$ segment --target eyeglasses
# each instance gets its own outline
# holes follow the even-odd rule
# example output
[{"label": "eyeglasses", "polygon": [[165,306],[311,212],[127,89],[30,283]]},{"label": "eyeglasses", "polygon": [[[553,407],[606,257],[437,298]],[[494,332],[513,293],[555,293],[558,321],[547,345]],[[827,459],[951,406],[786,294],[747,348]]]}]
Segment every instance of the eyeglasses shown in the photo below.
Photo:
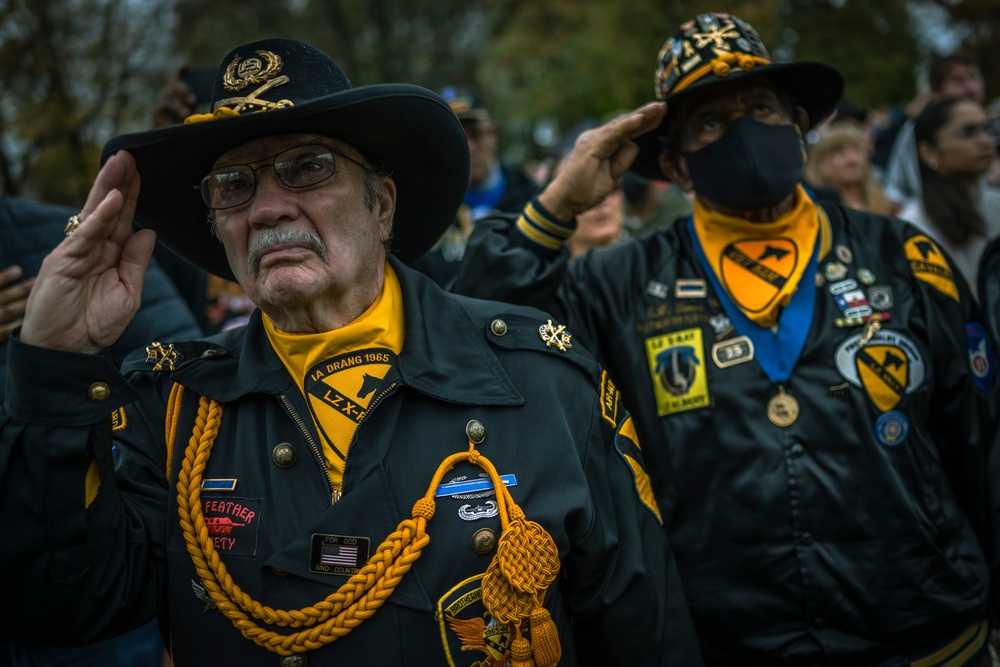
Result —
[{"label": "eyeglasses", "polygon": [[217,210],[232,208],[250,201],[255,195],[257,184],[256,171],[272,166],[279,181],[288,188],[299,189],[309,187],[327,180],[337,172],[335,154],[357,164],[366,171],[370,168],[334,147],[316,144],[300,146],[288,149],[277,154],[252,163],[228,166],[214,171],[203,178],[200,185],[200,192],[205,203],[209,208]]},{"label": "eyeglasses", "polygon": [[973,124],[960,127],[951,132],[953,137],[963,139],[971,139],[979,134],[983,134],[989,138],[996,139],[997,135],[996,129],[990,125],[977,125]]}]

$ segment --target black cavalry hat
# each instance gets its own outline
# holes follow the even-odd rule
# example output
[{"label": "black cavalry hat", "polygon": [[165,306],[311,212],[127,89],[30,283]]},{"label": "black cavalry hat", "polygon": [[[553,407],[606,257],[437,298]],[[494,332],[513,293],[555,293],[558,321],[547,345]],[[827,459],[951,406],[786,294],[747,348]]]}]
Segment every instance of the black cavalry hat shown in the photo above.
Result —
[{"label": "black cavalry hat", "polygon": [[641,150],[630,170],[646,178],[663,180],[664,176],[658,164],[662,138],[674,119],[678,101],[691,92],[751,75],[765,74],[778,89],[790,95],[808,114],[810,127],[815,126],[834,111],[843,91],[844,83],[842,74],[832,66],[817,62],[799,62],[775,64],[752,26],[732,15],[723,13],[705,13],[681,25],[676,33],[666,40],[659,54],[655,80],[656,98],[667,102],[667,114],[659,127],[636,140]]},{"label": "black cavalry hat", "polygon": [[161,243],[199,267],[224,278],[234,279],[223,246],[212,234],[207,218],[209,211],[201,197],[198,185],[220,155],[246,142],[268,136],[293,133],[314,133],[338,139],[357,149],[370,163],[392,175],[397,189],[393,251],[405,260],[421,256],[451,224],[468,186],[469,156],[466,135],[450,106],[431,90],[409,84],[381,84],[353,88],[341,68],[328,55],[309,45],[289,39],[268,39],[237,47],[224,58],[216,76],[212,97],[213,117],[197,123],[194,116],[184,124],[113,138],[103,148],[102,163],[120,149],[134,155],[142,182],[135,215],[136,225],[155,230]]}]

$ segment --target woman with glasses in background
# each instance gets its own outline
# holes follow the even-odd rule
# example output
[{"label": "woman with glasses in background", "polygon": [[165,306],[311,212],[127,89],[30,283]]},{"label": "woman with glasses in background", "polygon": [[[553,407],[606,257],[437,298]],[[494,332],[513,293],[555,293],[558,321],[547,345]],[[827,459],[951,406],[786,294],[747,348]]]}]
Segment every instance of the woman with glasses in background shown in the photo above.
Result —
[{"label": "woman with glasses in background", "polygon": [[904,203],[897,216],[914,224],[943,246],[972,289],[976,293],[979,260],[989,240],[1000,235],[1000,190],[987,184],[984,177],[997,157],[996,140],[985,110],[976,102],[962,98],[944,98],[928,105],[916,119],[915,130],[920,167],[922,193]]}]

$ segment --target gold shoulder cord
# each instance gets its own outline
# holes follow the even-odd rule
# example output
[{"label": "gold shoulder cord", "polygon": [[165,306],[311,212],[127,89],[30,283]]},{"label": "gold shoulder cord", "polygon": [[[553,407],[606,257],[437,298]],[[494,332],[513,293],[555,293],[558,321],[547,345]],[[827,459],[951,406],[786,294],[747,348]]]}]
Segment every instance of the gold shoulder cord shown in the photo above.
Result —
[{"label": "gold shoulder cord", "polygon": [[[289,655],[319,648],[344,636],[370,616],[384,603],[430,541],[425,529],[435,510],[434,495],[444,475],[458,463],[466,460],[487,472],[495,489],[502,531],[496,553],[482,580],[483,605],[499,623],[513,623],[517,634],[511,645],[512,667],[554,667],[562,657],[557,628],[542,604],[546,590],[558,574],[560,563],[555,543],[542,526],[526,519],[522,509],[514,502],[492,463],[478,452],[470,440],[468,451],[452,454],[441,463],[425,495],[414,503],[411,519],[403,520],[376,550],[374,556],[339,589],[315,605],[297,610],[275,610],[254,600],[234,583],[209,537],[200,499],[202,476],[220,426],[223,405],[201,396],[195,424],[177,479],[178,514],[186,546],[206,590],[218,608],[246,638],[279,655]],[[168,435],[175,434],[180,396],[171,396],[169,415],[175,426],[165,428]],[[250,617],[278,627],[304,629],[285,635],[258,626]],[[522,633],[526,620],[530,625],[531,642]]]}]

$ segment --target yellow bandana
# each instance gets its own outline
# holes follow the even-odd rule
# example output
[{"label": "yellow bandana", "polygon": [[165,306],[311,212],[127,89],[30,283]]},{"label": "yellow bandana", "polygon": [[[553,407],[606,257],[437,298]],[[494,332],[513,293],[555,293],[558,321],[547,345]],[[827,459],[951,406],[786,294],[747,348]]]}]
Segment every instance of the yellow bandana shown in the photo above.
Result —
[{"label": "yellow bandana", "polygon": [[800,184],[796,191],[796,206],[773,223],[754,223],[707,209],[699,199],[695,198],[693,219],[695,231],[712,269],[730,298],[750,320],[763,327],[774,327],[777,323],[781,308],[787,305],[796,289],[813,252],[819,226],[817,207]]},{"label": "yellow bandana", "polygon": [[353,322],[337,330],[314,334],[294,334],[279,331],[268,317],[262,318],[269,340],[306,399],[315,426],[320,437],[328,469],[335,488],[340,489],[349,448],[357,427],[375,395],[380,383],[395,363],[396,355],[401,351],[405,332],[402,293],[398,278],[392,268],[386,264],[384,288],[369,309]]}]

